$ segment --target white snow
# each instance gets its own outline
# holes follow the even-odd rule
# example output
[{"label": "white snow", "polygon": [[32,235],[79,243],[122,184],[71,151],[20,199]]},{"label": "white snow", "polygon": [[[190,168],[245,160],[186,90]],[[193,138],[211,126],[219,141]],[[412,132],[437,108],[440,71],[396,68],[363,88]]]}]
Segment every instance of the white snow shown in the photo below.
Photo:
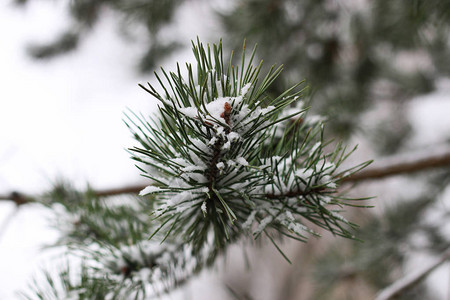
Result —
[{"label": "white snow", "polygon": [[258,225],[256,229],[253,232],[254,235],[258,235],[259,234],[266,228],[268,224],[272,222],[273,218],[274,217],[270,215],[268,216],[267,216],[263,219],[261,221]]},{"label": "white snow", "polygon": [[181,169],[183,172],[187,172],[200,171],[205,170],[205,167],[203,166],[194,165],[190,165],[190,166],[185,167]]},{"label": "white snow", "polygon": [[305,231],[308,231],[306,227],[306,226],[303,225],[297,222],[291,222],[288,224],[288,228],[295,233],[300,235],[304,234]]},{"label": "white snow", "polygon": [[310,153],[312,156],[321,145],[321,142],[316,142],[313,146],[310,151]]},{"label": "white snow", "polygon": [[331,197],[326,196],[322,196],[320,199],[322,203],[323,202],[325,204],[329,204],[331,201],[332,200]]},{"label": "white snow", "polygon": [[232,143],[228,140],[222,147],[222,150],[226,151],[230,150],[231,144]]},{"label": "white snow", "polygon": [[230,97],[220,97],[211,102],[206,105],[207,112],[209,112],[211,116],[218,120],[222,119],[221,116],[225,109],[225,103],[229,103],[231,106],[232,98]]},{"label": "white snow", "polygon": [[305,180],[309,179],[314,173],[313,169],[309,169],[303,168],[295,171],[295,175]]},{"label": "white snow", "polygon": [[203,202],[201,206],[201,210],[204,211],[202,212],[206,214],[207,213],[207,209],[206,202]]},{"label": "white snow", "polygon": [[347,219],[337,212],[335,211],[330,211],[333,216],[337,219],[345,223],[349,223]]},{"label": "white snow", "polygon": [[242,96],[246,96],[248,92],[252,86],[251,83],[248,83],[244,85],[241,89],[241,94]]},{"label": "white snow", "polygon": [[240,135],[236,132],[230,132],[227,136],[229,141],[231,142],[235,142],[239,140],[240,139]]},{"label": "white snow", "polygon": [[212,137],[210,141],[208,143],[209,147],[210,146],[216,145],[214,144],[218,141],[217,137]]},{"label": "white snow", "polygon": [[250,214],[246,221],[242,224],[242,227],[245,229],[250,229],[255,219],[256,213],[257,215],[257,210],[253,210]]},{"label": "white snow", "polygon": [[241,157],[237,157],[235,160],[237,163],[243,166],[248,166],[249,164],[245,158]]},{"label": "white snow", "polygon": [[225,164],[222,162],[220,162],[216,164],[216,168],[217,167],[219,171],[223,171],[224,167],[225,169]]},{"label": "white snow", "polygon": [[139,195],[142,196],[148,195],[153,193],[161,191],[162,190],[158,187],[154,186],[147,186],[147,187],[140,191]]},{"label": "white snow", "polygon": [[196,118],[198,116],[198,112],[197,108],[193,107],[181,107],[183,108],[179,108],[179,112],[180,111],[187,116],[191,118]]}]

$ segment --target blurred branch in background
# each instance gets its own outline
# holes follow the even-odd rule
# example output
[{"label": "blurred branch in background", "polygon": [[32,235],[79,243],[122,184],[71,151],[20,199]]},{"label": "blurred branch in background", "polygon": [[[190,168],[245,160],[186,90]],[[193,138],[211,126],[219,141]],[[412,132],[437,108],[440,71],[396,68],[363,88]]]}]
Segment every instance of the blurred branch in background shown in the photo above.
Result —
[{"label": "blurred branch in background", "polygon": [[[410,153],[403,155],[396,155],[392,157],[381,159],[366,169],[360,172],[359,176],[354,175],[344,181],[349,183],[372,179],[375,180],[391,176],[406,174],[440,168],[445,168],[450,165],[450,149],[447,147],[442,147],[429,153]],[[412,277],[408,276],[386,289],[379,293],[379,297],[385,297],[380,299],[390,299],[392,295],[400,293],[412,288],[433,271],[438,266],[444,262],[448,257],[447,252],[431,267],[426,269],[418,275]],[[146,186],[137,185],[100,190],[92,190],[88,193],[95,198],[106,198],[123,194],[137,194]],[[36,196],[25,196],[24,194],[13,192],[12,194],[0,197],[1,200],[7,200],[15,202],[17,207],[7,219],[2,223],[1,234],[5,233],[7,224],[15,214],[20,206],[35,201]],[[338,268],[338,274],[333,275],[333,281],[339,281],[339,278],[344,279],[349,277],[360,276],[361,272],[364,272],[364,268],[344,266]],[[362,224],[361,237],[368,242],[381,239],[368,236],[364,236],[366,225]],[[390,225],[387,228],[414,228],[411,226],[402,224],[406,226]],[[384,228],[378,225],[377,226],[368,228],[367,232],[375,233],[374,228]],[[400,210],[408,211],[414,207],[412,203]],[[334,274],[333,268],[329,266],[325,268],[330,274]],[[292,281],[297,282],[294,275],[292,273],[288,282]],[[287,294],[283,294],[283,298],[293,292],[286,288]],[[393,212],[393,219],[397,219],[399,215]],[[417,228],[419,221],[415,221],[411,218],[411,222],[415,223]],[[401,243],[398,239],[394,237],[395,244]],[[310,242],[306,247],[314,246],[314,242]],[[417,212],[421,211],[422,204],[419,204]],[[381,238],[385,243],[391,238]],[[409,234],[401,234],[399,236],[405,237]],[[415,215],[408,212],[408,217]],[[298,254],[303,257],[303,251]],[[432,202],[426,200],[427,205]],[[359,251],[360,254],[366,251]],[[376,251],[379,254],[385,253]],[[378,255],[373,259],[377,260]],[[96,232],[102,232],[97,229]],[[117,216],[113,217],[117,220]],[[372,247],[369,243],[368,247]]]},{"label": "blurred branch in background", "polygon": [[[343,182],[357,182],[365,180],[374,180],[396,175],[409,174],[436,168],[442,168],[450,166],[450,147],[445,146],[436,149],[430,152],[411,153],[383,158],[374,162],[372,165],[357,173],[344,179]],[[137,194],[147,186],[145,185],[131,185],[129,186],[90,191],[98,197],[107,197],[125,194]],[[0,201],[11,201],[19,206],[27,203],[34,202],[34,196],[15,191],[9,194],[4,194],[0,195]]]},{"label": "blurred branch in background", "polygon": [[379,179],[390,176],[413,173],[434,168],[438,168],[450,166],[450,146],[444,146],[442,147],[437,147],[432,150],[423,151],[419,153],[398,154],[390,157],[385,157],[376,161],[369,167],[364,170],[345,179],[346,182],[355,182],[365,180]]},{"label": "blurred branch in background", "polygon": [[450,257],[450,249],[448,249],[440,255],[435,261],[428,266],[418,271],[406,276],[395,282],[379,293],[375,299],[376,300],[389,300],[393,299],[402,293],[416,285],[425,278],[433,271],[447,261]]},{"label": "blurred branch in background", "polygon": [[[69,24],[68,29],[62,29],[59,34],[51,42],[32,42],[27,49],[30,56],[36,59],[51,59],[68,53],[77,50],[87,36],[93,31],[100,21],[105,15],[113,13],[116,21],[120,24],[121,32],[125,37],[145,41],[145,49],[140,59],[139,68],[142,72],[152,71],[158,62],[169,55],[174,51],[180,48],[180,44],[177,40],[168,38],[167,36],[161,38],[160,31],[167,27],[173,22],[173,18],[179,6],[184,0],[152,0],[148,1],[134,0],[124,0],[88,1],[75,0],[77,1],[66,1],[67,10],[69,14]],[[24,6],[33,1],[25,0],[14,0],[18,6]]]}]

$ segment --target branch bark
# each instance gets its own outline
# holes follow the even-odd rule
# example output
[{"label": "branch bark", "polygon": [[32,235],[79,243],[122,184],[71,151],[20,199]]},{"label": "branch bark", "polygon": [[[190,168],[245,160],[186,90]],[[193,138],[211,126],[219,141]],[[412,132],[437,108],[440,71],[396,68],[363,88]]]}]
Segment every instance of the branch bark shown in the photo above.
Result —
[{"label": "branch bark", "polygon": [[[342,180],[342,182],[357,182],[365,180],[374,180],[396,175],[405,174],[450,166],[450,147],[439,148],[430,153],[426,153],[402,155],[383,159],[366,168],[357,173]],[[132,185],[124,187],[99,190],[93,191],[97,196],[102,197],[114,196],[124,194],[137,194],[147,186],[144,185]],[[35,201],[31,198],[21,193],[14,192],[8,195],[0,195],[0,201],[5,200],[9,200],[14,202],[19,205]]]},{"label": "branch bark", "polygon": [[449,259],[450,259],[450,249],[447,249],[437,260],[422,270],[418,272],[404,277],[395,282],[391,285],[379,292],[375,300],[390,300],[404,292],[413,287],[417,284],[424,279],[433,271]]},{"label": "branch bark", "polygon": [[416,153],[405,155],[394,156],[386,158],[374,163],[373,165],[353,175],[342,180],[344,182],[355,182],[365,180],[379,179],[391,176],[411,173],[435,168],[439,168],[447,166],[450,166],[450,147],[446,146],[446,147],[437,148],[431,153]]}]

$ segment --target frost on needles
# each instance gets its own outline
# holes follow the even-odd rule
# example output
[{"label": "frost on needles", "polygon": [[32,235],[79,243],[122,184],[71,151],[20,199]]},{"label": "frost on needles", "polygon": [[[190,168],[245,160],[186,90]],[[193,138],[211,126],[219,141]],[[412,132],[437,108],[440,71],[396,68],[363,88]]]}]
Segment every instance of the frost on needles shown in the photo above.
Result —
[{"label": "frost on needles", "polygon": [[281,235],[304,241],[311,235],[319,235],[307,226],[313,224],[338,235],[352,239],[351,229],[355,226],[339,214],[344,205],[352,204],[354,199],[345,198],[337,191],[340,181],[363,167],[366,163],[341,171],[340,165],[352,151],[348,151],[339,143],[332,152],[325,152],[324,147],[330,144],[323,141],[323,125],[321,119],[314,116],[308,116],[303,104],[301,82],[275,97],[268,92],[271,85],[283,69],[272,67],[265,76],[261,76],[262,64],[253,65],[256,47],[246,61],[245,46],[239,65],[233,65],[233,56],[224,64],[222,44],[205,46],[198,41],[193,47],[196,63],[187,65],[183,76],[180,66],[173,72],[155,73],[160,86],[140,86],[158,100],[159,114],[153,118],[129,117],[127,123],[140,145],[130,150],[144,175],[150,179],[149,185],[139,193],[154,203],[153,217],[158,224],[153,232],[148,232],[152,239],[171,245],[194,258],[199,266],[211,264],[232,242],[249,237],[256,239],[264,234],[279,249],[276,242]]}]

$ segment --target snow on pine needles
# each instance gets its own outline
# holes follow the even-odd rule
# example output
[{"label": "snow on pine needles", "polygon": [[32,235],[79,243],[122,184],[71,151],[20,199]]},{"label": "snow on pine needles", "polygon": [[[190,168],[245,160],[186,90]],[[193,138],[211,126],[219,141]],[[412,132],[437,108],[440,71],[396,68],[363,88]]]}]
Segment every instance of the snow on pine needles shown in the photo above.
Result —
[{"label": "snow on pine needles", "polygon": [[[222,45],[205,46],[199,42],[192,46],[197,65],[186,64],[187,76],[183,78],[179,65],[176,72],[167,72],[161,68],[162,76],[155,73],[160,85],[158,89],[152,85],[140,86],[158,100],[159,115],[149,118],[134,116],[128,118],[127,123],[140,145],[130,150],[144,176],[150,179],[149,186],[140,192],[154,203],[153,216],[160,225],[151,234],[151,238],[190,245],[191,253],[208,263],[212,263],[217,255],[223,252],[230,243],[246,237],[256,238],[263,234],[272,241],[275,233],[305,241],[309,235],[315,233],[304,224],[315,224],[337,235],[352,238],[351,228],[355,226],[337,213],[341,207],[353,200],[342,197],[338,191],[340,181],[366,165],[365,163],[348,170],[340,170],[339,166],[351,152],[340,144],[327,154],[324,150],[330,144],[323,141],[323,124],[321,118],[314,117],[310,121],[301,96],[306,88],[300,89],[301,83],[293,86],[280,95],[274,95],[270,88],[283,68],[272,67],[261,80],[262,63],[254,66],[255,50],[251,53],[248,63],[244,48],[240,65],[233,65],[233,54],[227,64],[224,63]],[[204,254],[206,248],[210,255]]]}]

